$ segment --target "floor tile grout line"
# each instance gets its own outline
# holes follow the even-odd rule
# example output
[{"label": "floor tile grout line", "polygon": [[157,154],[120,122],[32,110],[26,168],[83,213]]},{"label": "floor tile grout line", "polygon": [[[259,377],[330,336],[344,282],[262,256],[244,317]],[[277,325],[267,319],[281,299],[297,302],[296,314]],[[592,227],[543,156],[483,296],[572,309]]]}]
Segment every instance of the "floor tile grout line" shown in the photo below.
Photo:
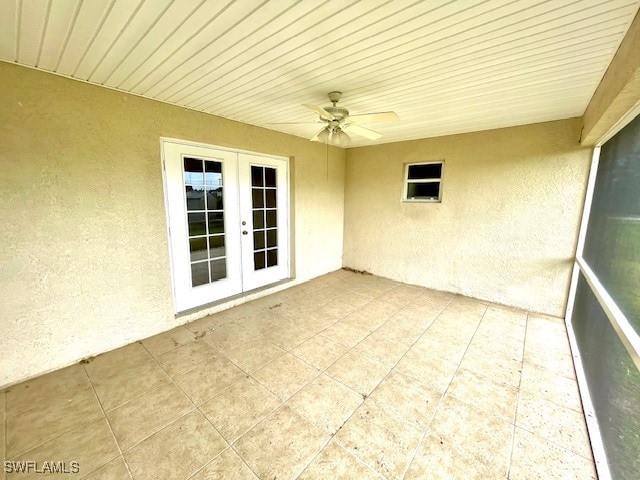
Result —
[{"label": "floor tile grout line", "polygon": [[[279,397],[256,379],[252,377],[251,378],[264,388],[273,394],[280,402],[277,406],[270,411],[262,418],[248,428],[233,441],[229,443],[229,447],[234,451],[256,476],[258,479],[259,476],[247,463],[239,452],[235,448],[236,444],[250,431],[260,424],[264,422],[278,410],[282,409],[292,397],[305,388],[310,383],[320,376],[322,372],[309,382],[295,392],[284,401],[280,401]],[[293,408],[289,407],[292,410],[304,420],[315,428],[318,427],[308,420]],[[320,451],[324,449],[332,437],[330,436],[329,440],[325,444]]]},{"label": "floor tile grout line", "polygon": [[296,480],[300,478],[309,468],[313,463],[331,443],[338,448],[345,451],[347,455],[354,459],[357,463],[365,468],[370,472],[375,475],[381,480],[385,478],[375,470],[371,468],[368,464],[364,463],[361,459],[347,451],[340,443],[334,440],[335,433],[330,438],[320,451],[316,454],[295,479]]},{"label": "floor tile grout line", "polygon": [[[98,396],[98,400],[104,412],[111,412],[116,409],[129,403],[136,400],[148,392],[143,392],[136,395],[123,402],[109,408],[105,408]],[[91,357],[91,360],[81,361],[76,364],[79,365],[83,368],[87,376],[92,387],[95,390],[91,376],[84,366],[96,357]],[[128,371],[140,366],[140,364],[134,364],[118,371],[116,374],[110,375],[105,378],[111,378],[123,372]],[[158,359],[154,356],[145,348],[150,356],[149,358],[144,360],[144,362],[153,360],[159,364]],[[136,344],[140,344],[143,348],[142,341],[137,341],[119,348],[124,348]],[[154,385],[151,389],[155,389],[158,385]],[[109,351],[104,353],[110,353]]]},{"label": "floor tile grout line", "polygon": [[[49,438],[37,444],[30,447],[26,450],[22,450],[17,452],[13,454],[15,457],[19,457],[31,452],[33,450],[42,446],[47,443],[57,439],[66,434],[78,428],[94,421],[100,418],[100,413],[94,416],[89,418],[72,427],[65,430],[59,431],[54,434]],[[7,418],[7,428],[8,426],[8,416]],[[7,431],[5,431],[5,436],[7,435]],[[99,404],[100,408],[102,406]],[[104,416],[104,413],[101,414]]]},{"label": "floor tile grout line", "polygon": [[[384,324],[391,319],[391,317],[404,308],[409,302],[404,305],[399,307],[398,309],[386,316],[384,321],[376,328],[372,330],[359,341],[354,344],[354,345],[349,347],[321,334],[326,330],[334,325],[332,325],[324,329],[317,334],[321,336],[347,348],[348,350],[324,370],[326,370],[332,366],[343,357],[351,351],[358,345],[380,328]],[[382,296],[381,294],[379,297],[376,297],[370,301],[358,308],[360,309],[363,308]],[[346,316],[340,319],[335,323],[338,323],[348,316],[347,314]],[[439,316],[439,314],[435,317]],[[395,366],[391,368],[395,368]],[[443,311],[445,307],[444,306]]]},{"label": "floor tile grout line", "polygon": [[14,453],[13,456],[18,457],[22,456],[48,443],[61,437],[66,434],[71,432],[82,426],[102,418],[98,415],[80,423],[70,429],[57,433],[51,437],[33,446],[28,448],[28,450],[19,451],[19,453]]},{"label": "floor tile grout line", "polygon": [[[213,423],[209,418],[191,398],[175,381],[167,371],[167,374],[171,380],[174,385],[189,399],[193,405],[195,410],[198,410],[200,413],[220,436],[225,442],[228,446],[221,452],[220,452],[198,470],[199,471],[214,460],[224,452],[228,448],[232,448],[232,442],[229,442],[216,427]],[[253,472],[256,477],[258,476],[242,457],[239,453],[234,451],[246,466]],[[210,401],[218,395],[216,395],[207,400],[199,404],[201,405]],[[231,361],[223,352],[218,352],[222,355],[228,360]],[[231,388],[233,385],[228,385],[230,386],[223,391],[225,391]],[[250,377],[249,373],[245,372],[249,378]],[[272,415],[270,414],[277,409],[275,409],[267,415]],[[234,444],[240,437],[233,442]],[[198,472],[194,472],[193,476]],[[162,368],[162,366],[159,367]],[[257,421],[256,426],[258,422]],[[211,347],[214,348],[216,347]],[[221,393],[223,392],[218,392]],[[251,429],[247,430],[248,431]]]},{"label": "floor tile grout line", "polygon": [[[341,427],[339,427],[335,434],[330,438],[333,439],[337,435],[340,430],[353,416],[362,406],[370,396],[375,390],[389,375],[396,367],[398,364],[404,357],[413,345],[418,342],[421,337],[425,334],[433,323],[446,309],[453,299],[452,297],[449,301],[445,307],[443,307],[441,311],[436,315],[431,323],[406,351],[396,362],[387,373],[383,377],[378,383],[369,393],[365,398],[363,395],[363,401],[352,413],[343,423]],[[370,335],[374,332],[378,330],[382,325],[379,326],[379,327],[373,330],[370,334],[355,345],[342,356],[345,355],[351,351],[359,344],[363,341]],[[405,306],[401,306],[399,309],[394,312],[395,313],[401,310]],[[386,321],[382,324],[386,323],[393,313],[388,316]],[[304,468],[307,469],[311,462]],[[337,439],[336,441],[339,445],[340,442]],[[367,463],[366,465],[371,469],[371,468]],[[338,361],[339,360],[335,360],[334,364]],[[379,474],[376,469],[375,472]],[[409,463],[407,466],[411,464]],[[357,393],[362,394],[358,392]]]},{"label": "floor tile grout line", "polygon": [[[114,441],[119,452],[119,456],[122,457],[124,463],[128,473],[130,479],[132,480],[133,476],[128,464],[125,458],[122,450],[113,430],[111,423],[108,418],[106,414],[105,410],[98,396],[93,383],[84,365],[81,365],[86,377],[90,384],[95,397],[99,405],[102,412],[103,417],[107,424],[110,432]],[[87,475],[96,471],[103,466],[107,464],[114,459],[111,459],[91,472],[90,471]]]},{"label": "floor tile grout line", "polygon": [[[514,436],[512,444],[512,454],[515,443],[515,429],[518,428],[527,432],[563,450],[571,453],[589,461],[593,462],[593,458],[587,457],[558,443],[553,439],[538,434],[522,426],[517,424],[517,414],[519,407],[521,394],[522,378],[518,391],[518,402],[516,408],[516,414],[514,420]],[[542,396],[535,395],[531,394],[533,397],[538,398],[563,408],[579,413],[584,420],[585,415],[583,410],[579,411],[579,412],[572,408],[557,403]],[[524,357],[526,349],[528,333],[529,333],[529,319],[531,315],[530,312],[527,312],[527,318],[525,334],[523,342],[523,368],[525,364]],[[576,380],[557,373],[543,366],[532,363],[528,365],[539,368],[550,374],[564,378],[575,382]],[[564,327],[563,329],[566,335],[566,326],[563,324],[559,324]],[[571,363],[573,366],[573,360],[571,357]]]},{"label": "floor tile grout line", "polygon": [[162,387],[162,383],[151,384],[151,388],[143,392],[132,397],[125,401],[107,409],[103,408],[105,415],[109,414],[120,408],[128,405],[138,400],[145,395],[158,389]]},{"label": "floor tile grout line", "polygon": [[[326,372],[330,367],[343,357],[353,350],[354,346],[343,354],[321,373],[321,375],[324,374],[335,381],[348,388],[362,398],[362,400],[356,409],[351,413],[347,419],[343,421],[342,425],[332,434],[330,434],[328,440],[319,452],[316,453],[305,466],[302,470],[300,474],[295,478],[297,478],[304,473],[318,456],[320,455],[331,441],[336,441],[340,447],[343,448],[339,443],[335,438],[335,437],[344,425],[352,418],[356,411],[360,409],[370,394],[366,396],[359,392],[357,392],[351,387],[345,384],[341,381],[335,378]],[[364,465],[371,471],[371,467],[367,464],[362,462],[356,457],[352,455],[355,459]],[[377,475],[378,472],[374,470]],[[372,391],[375,390],[376,386]],[[384,378],[382,379],[386,378],[386,374]]]},{"label": "floor tile grout line", "polygon": [[[318,451],[312,458],[301,470],[299,474],[294,477],[295,479],[299,478],[302,474],[311,464],[320,453],[324,451],[324,450],[334,437],[334,435],[327,434],[328,438],[326,441]],[[292,407],[292,410],[311,425],[317,428],[314,424],[301,415],[294,409]]]},{"label": "floor tile grout line", "polygon": [[[281,403],[276,407],[267,413],[264,418],[260,419],[256,423],[252,425],[232,442],[228,442],[230,447],[238,441],[245,434],[260,423],[278,409],[285,405],[286,402],[294,395],[307,386],[305,385],[295,392],[284,401],[281,401],[279,397],[275,393],[270,390],[261,382],[257,379],[253,377],[253,373],[254,373],[264,368],[283,356],[287,353],[290,353],[297,358],[314,369],[318,370],[307,362],[289,351],[285,350],[283,354],[273,359],[269,360],[266,364],[250,373],[242,367],[238,365],[224,352],[216,349],[216,351],[242,371],[246,376],[246,378],[250,378],[275,396]],[[228,387],[222,390],[210,398],[199,403],[200,406],[212,400],[221,394],[229,390],[234,385],[229,385]],[[309,383],[319,377],[323,373],[319,371],[319,374],[312,379]],[[197,408],[197,406],[186,392],[182,392],[192,401]],[[266,340],[275,345],[272,341]],[[212,346],[212,348],[216,348]]]},{"label": "floor tile grout line", "polygon": [[[337,298],[346,294],[342,293],[340,294],[335,295],[337,296],[331,298],[324,302],[320,302],[318,306],[315,308],[320,308],[326,305]],[[290,318],[281,317],[281,320],[287,321],[289,323],[293,323],[293,320],[299,318],[303,315],[308,312],[303,312],[294,317]],[[368,302],[364,304],[360,307],[356,307],[356,309],[361,308],[371,302],[384,295],[384,293],[381,294],[373,298]],[[339,322],[340,321],[344,318],[350,314],[345,315],[345,316],[340,318],[336,318],[334,315],[329,315],[335,317],[336,321],[332,323],[332,325]],[[258,315],[262,312],[268,308],[264,308],[260,311],[255,313],[252,317]],[[217,350],[224,354],[225,353],[221,351],[212,345],[208,344]],[[239,348],[249,342],[244,342],[243,344],[237,347],[238,348]],[[316,331],[311,329],[306,329],[313,331],[317,334],[321,333]],[[258,337],[256,337],[257,339],[265,335],[263,334]],[[238,320],[242,320],[240,319],[234,319],[234,322]],[[183,325],[188,329],[187,324]],[[207,333],[213,333],[215,330],[212,331]],[[310,307],[309,312],[313,310]],[[273,327],[275,328],[273,329],[278,328],[279,327]],[[203,337],[207,335],[205,333],[205,335]],[[389,291],[392,290],[391,288]],[[274,329],[269,330],[271,331]],[[219,313],[221,312],[216,312]],[[196,321],[195,319],[194,322]],[[238,324],[241,326],[239,323]],[[324,330],[327,328],[323,329]]]},{"label": "floor tile grout line", "polygon": [[578,453],[573,450],[566,447],[552,439],[550,439],[520,425],[515,425],[516,428],[526,432],[532,435],[537,438],[542,440],[550,444],[558,449],[576,456],[584,460],[588,461],[593,462],[593,458],[589,457],[585,457],[583,454]]},{"label": "floor tile grout line", "polygon": [[[558,407],[573,411],[574,412],[580,414],[584,417],[584,412],[581,407],[578,409],[568,405],[559,402],[555,400],[540,394],[528,392],[522,392],[528,395],[541,399],[553,404]],[[565,377],[561,377],[564,379],[571,380]],[[580,395],[577,393],[576,391],[576,395]]]},{"label": "floor tile grout line", "polygon": [[[203,339],[207,336],[205,335],[175,349],[174,350],[184,347],[189,346],[189,344],[200,344],[201,340],[210,348],[217,354],[222,355],[231,361],[225,353],[207,342]],[[212,358],[205,358],[205,359],[189,367],[189,369],[174,374],[176,377],[185,375],[192,372],[201,367],[205,365]],[[158,364],[163,371],[170,377],[173,378],[171,374],[168,371],[162,364],[158,358],[152,354],[147,350],[147,351]],[[244,371],[240,366],[236,365],[239,368]]]},{"label": "floor tile grout line", "polygon": [[[208,461],[200,467],[192,474],[185,479],[187,480],[191,480],[208,466],[221,456],[225,452],[229,450],[233,451],[230,444],[228,444],[227,447],[210,460]],[[247,465],[246,464],[242,458],[241,459],[245,465]]]},{"label": "floor tile grout line", "polygon": [[[514,414],[512,435],[510,449],[509,462],[507,470],[507,479],[509,479],[511,475],[511,471],[513,463],[513,456],[515,445],[515,437],[517,425],[518,411],[520,405],[520,401],[522,382],[522,372],[521,372],[519,385],[518,386],[516,401],[516,408]],[[527,337],[529,329],[529,313],[528,310],[526,314],[525,327],[525,333],[522,342],[523,346],[522,363],[524,368],[524,358],[526,346]]]},{"label": "floor tile grout line", "polygon": [[[410,460],[406,465],[401,478],[405,479],[421,445],[428,434],[432,424],[433,420],[437,414],[439,409],[442,404],[448,390],[456,375],[472,341],[481,323],[484,318],[489,307],[487,304],[483,313],[474,330],[474,332],[470,339],[460,360],[447,386],[442,394],[426,427],[412,455]],[[440,316],[453,301],[453,299],[449,303],[436,318],[440,317]],[[427,329],[425,333],[429,330]]]},{"label": "floor tile grout line", "polygon": [[[158,362],[161,369],[163,369],[170,379],[170,380],[188,399],[192,404],[194,408],[169,424],[158,430],[141,441],[138,444],[163,430],[185,416],[196,410],[201,414],[203,418],[207,421],[220,437],[228,446],[203,465],[198,471],[202,469],[226,450],[231,445],[222,434],[200,408],[180,386],[176,383],[174,378],[166,371],[162,365]],[[242,457],[240,457],[243,462],[253,473],[253,470],[246,463]],[[198,472],[196,470],[191,476],[195,475]],[[130,451],[133,447],[132,447],[127,451]]]},{"label": "floor tile grout line", "polygon": [[129,447],[123,451],[123,456],[131,451],[146,440],[168,427],[174,424],[178,421],[196,410],[196,408],[190,408],[189,410],[181,414],[177,417],[153,432],[140,440],[136,442]]},{"label": "floor tile grout line", "polygon": [[[308,364],[308,363],[292,354],[294,357],[308,365],[312,368],[318,372],[314,377],[293,393],[286,398],[285,400],[281,400],[281,403],[278,408],[285,405],[284,404],[288,401],[296,394],[307,386],[321,375],[323,374],[323,372]],[[270,392],[280,400],[280,397],[259,380],[251,375],[251,378],[257,382],[267,390]],[[256,373],[269,365],[265,365],[265,366],[253,373]]]},{"label": "floor tile grout line", "polygon": [[[317,334],[313,336],[319,335],[326,339],[333,341],[346,348],[348,350],[341,355],[333,362],[327,367],[323,370],[320,371],[320,374],[315,377],[311,381],[315,380],[317,378],[327,370],[348,353],[357,345],[366,338],[373,332],[371,332],[360,341],[357,343],[352,347],[346,347],[345,345],[341,344],[340,344],[329,338],[322,335],[321,336],[321,332],[341,321],[343,319],[350,314],[348,314],[343,317],[339,319],[331,325],[327,327],[321,331],[316,333]],[[301,360],[312,367],[315,368],[313,365],[311,365],[303,359],[299,357],[292,352],[290,351],[294,349],[292,349],[287,352],[290,353],[297,358]],[[265,367],[269,364],[276,360],[277,359],[274,359],[269,362],[263,366],[259,369],[253,372],[254,373],[259,370]],[[361,307],[358,308],[361,308],[375,300],[374,299],[379,297],[375,297],[375,298],[368,302]],[[257,381],[262,385],[262,383],[260,382],[252,376],[253,379]],[[334,378],[330,376],[332,375],[326,374],[332,378]],[[278,357],[279,358],[283,357],[282,356],[282,355]],[[300,390],[304,388],[303,386]],[[300,345],[297,345],[295,348]],[[295,392],[297,393],[299,390]],[[304,343],[304,340],[303,342],[300,343]],[[252,375],[254,374],[249,374]]]},{"label": "floor tile grout line", "polygon": [[[317,375],[303,386],[291,395],[285,400],[276,408],[258,422],[253,426],[247,430],[244,434],[236,439],[231,446],[233,447],[247,432],[254,428],[259,424],[265,421],[269,417],[277,410],[285,406],[286,406],[286,404],[292,397],[305,388],[312,382],[326,372],[327,369],[334,364],[341,358],[354,348],[355,346],[348,350],[342,355],[337,359],[328,367],[323,371],[318,370],[318,375]],[[324,445],[316,454],[305,466],[301,471],[301,472],[298,476],[302,474],[322,451],[324,450],[329,443],[334,438],[335,434],[334,432],[334,435],[329,435],[329,437],[327,441]],[[347,420],[343,421],[343,426],[360,407],[364,402],[364,398],[363,397],[363,402],[354,410]],[[270,391],[268,388],[252,376],[251,378],[252,378],[265,388]],[[301,417],[310,424],[317,428],[315,425],[302,416]],[[292,353],[294,357],[298,358],[305,363],[312,366],[302,359],[301,359],[294,354]],[[234,448],[234,452],[235,450],[237,455],[240,456],[240,455]],[[295,409],[291,409],[293,410],[299,415],[300,415]],[[339,321],[334,323],[337,323],[342,320],[340,318]],[[327,374],[329,377],[333,379],[329,374]],[[353,392],[352,388],[347,386],[347,388],[350,388]],[[344,318],[349,315],[344,315],[346,316],[342,318]],[[262,367],[262,368],[266,367],[266,365]],[[358,395],[361,395],[357,391]],[[366,304],[371,303],[370,301]],[[314,368],[316,367],[311,366]],[[342,382],[338,382],[341,383],[342,385]],[[288,407],[291,408],[293,407]]]},{"label": "floor tile grout line", "polygon": [[[268,411],[265,415],[250,426],[240,434],[232,441],[228,442],[230,447],[232,447],[243,437],[251,430],[261,423],[267,418],[271,416],[274,412],[283,407],[284,403],[278,403],[278,405],[272,409]],[[260,386],[266,389],[261,383]]]}]

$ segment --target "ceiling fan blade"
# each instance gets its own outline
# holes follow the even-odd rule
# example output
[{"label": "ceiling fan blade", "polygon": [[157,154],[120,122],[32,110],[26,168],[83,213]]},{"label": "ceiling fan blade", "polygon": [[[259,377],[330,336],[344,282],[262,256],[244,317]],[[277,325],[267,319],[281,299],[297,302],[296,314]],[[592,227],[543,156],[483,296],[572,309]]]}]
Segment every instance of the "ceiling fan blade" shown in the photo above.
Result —
[{"label": "ceiling fan blade", "polygon": [[376,140],[382,136],[382,134],[356,124],[349,124],[345,126],[344,125],[343,130],[357,134],[371,140]]},{"label": "ceiling fan blade", "polygon": [[292,125],[297,124],[320,124],[324,122],[319,121],[301,122],[269,122],[265,124],[268,125],[284,125],[288,124]]},{"label": "ceiling fan blade", "polygon": [[334,120],[335,118],[334,116],[323,108],[319,106],[308,104],[303,104],[303,106],[315,112],[321,116],[321,117],[326,118],[330,120]]},{"label": "ceiling fan blade", "polygon": [[360,124],[390,122],[399,121],[399,116],[394,112],[378,112],[374,113],[371,113],[355,115],[350,115],[348,118],[349,121],[358,124]]}]

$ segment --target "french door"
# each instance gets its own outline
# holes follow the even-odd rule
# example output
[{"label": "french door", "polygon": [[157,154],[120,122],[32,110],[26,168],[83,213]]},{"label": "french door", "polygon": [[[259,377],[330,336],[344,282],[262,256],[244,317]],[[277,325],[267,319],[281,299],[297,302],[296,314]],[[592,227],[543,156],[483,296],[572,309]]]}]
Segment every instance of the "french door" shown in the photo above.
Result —
[{"label": "french door", "polygon": [[287,159],[264,156],[172,140],[162,139],[165,195],[169,233],[169,241],[175,311],[179,312],[245,292],[279,281],[289,276]]}]

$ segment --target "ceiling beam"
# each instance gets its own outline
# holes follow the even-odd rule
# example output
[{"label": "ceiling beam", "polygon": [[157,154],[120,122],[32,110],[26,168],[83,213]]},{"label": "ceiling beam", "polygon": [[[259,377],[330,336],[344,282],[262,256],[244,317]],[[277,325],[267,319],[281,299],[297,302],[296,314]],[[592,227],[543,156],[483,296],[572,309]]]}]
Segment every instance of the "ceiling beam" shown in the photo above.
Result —
[{"label": "ceiling beam", "polygon": [[594,145],[602,141],[617,127],[619,123],[640,101],[640,10],[636,15],[616,53],[588,105],[582,118],[583,122],[581,141],[582,145]]}]

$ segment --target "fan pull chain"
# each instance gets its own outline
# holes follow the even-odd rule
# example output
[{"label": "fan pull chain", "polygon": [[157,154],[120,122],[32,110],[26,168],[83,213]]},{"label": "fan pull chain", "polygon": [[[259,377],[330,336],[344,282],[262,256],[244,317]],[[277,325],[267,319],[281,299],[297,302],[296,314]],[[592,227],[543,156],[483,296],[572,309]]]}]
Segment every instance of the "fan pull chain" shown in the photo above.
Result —
[{"label": "fan pull chain", "polygon": [[327,139],[326,146],[326,177],[327,183],[329,180],[329,143]]}]

